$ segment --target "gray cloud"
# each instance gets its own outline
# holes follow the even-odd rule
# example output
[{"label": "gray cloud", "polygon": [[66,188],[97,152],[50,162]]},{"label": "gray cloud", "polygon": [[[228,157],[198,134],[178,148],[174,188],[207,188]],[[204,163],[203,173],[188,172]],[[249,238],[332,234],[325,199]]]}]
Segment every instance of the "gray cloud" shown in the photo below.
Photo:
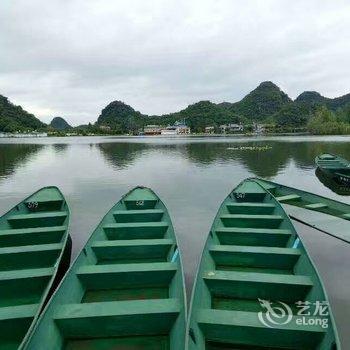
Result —
[{"label": "gray cloud", "polygon": [[327,96],[334,97],[350,91],[350,45],[350,5],[349,1],[253,0],[246,1],[224,0],[160,1],[60,0],[2,0],[0,4],[0,92],[47,122],[55,115],[65,116],[73,125],[96,120],[102,108],[112,100],[120,99],[144,113],[157,114],[175,111],[201,99],[209,99],[216,102],[238,100],[263,80],[273,80],[293,98],[305,90],[316,90]]}]

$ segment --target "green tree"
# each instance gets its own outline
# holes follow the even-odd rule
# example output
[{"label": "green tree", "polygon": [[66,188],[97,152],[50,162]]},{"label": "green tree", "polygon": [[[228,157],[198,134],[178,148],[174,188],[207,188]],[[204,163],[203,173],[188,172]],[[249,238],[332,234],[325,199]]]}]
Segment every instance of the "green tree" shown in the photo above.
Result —
[{"label": "green tree", "polygon": [[322,135],[333,134],[350,134],[350,124],[343,121],[339,121],[335,113],[331,111],[325,106],[320,106],[322,107],[317,108],[314,115],[310,120],[308,124],[308,128],[311,133],[316,134]]}]

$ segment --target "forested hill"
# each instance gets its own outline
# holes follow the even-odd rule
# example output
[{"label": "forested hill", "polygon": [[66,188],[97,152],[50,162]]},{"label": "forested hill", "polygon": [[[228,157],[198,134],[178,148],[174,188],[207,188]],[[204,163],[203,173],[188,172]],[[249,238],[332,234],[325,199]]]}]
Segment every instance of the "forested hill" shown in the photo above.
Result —
[{"label": "forested hill", "polygon": [[55,130],[64,131],[64,130],[68,130],[72,128],[67,122],[64,118],[60,117],[54,117],[51,122],[49,126]]},{"label": "forested hill", "polygon": [[348,104],[350,104],[350,93],[336,98],[328,98],[323,96],[317,92],[315,91],[305,91],[297,97],[295,101],[298,102],[305,103],[311,105],[323,105],[332,110],[335,111],[339,108],[343,108]]},{"label": "forested hill", "polygon": [[144,125],[147,124],[147,116],[143,115],[139,112],[136,111],[131,107],[120,101],[114,101],[109,104],[102,110],[100,115],[97,120],[96,124],[99,126],[107,126],[118,133],[122,133],[135,132]]},{"label": "forested hill", "polygon": [[238,115],[246,118],[249,120],[261,121],[272,116],[281,110],[281,108],[292,101],[279,87],[270,81],[266,81],[261,83],[257,88],[252,91],[240,101],[236,103],[224,103],[223,106],[234,112]]},{"label": "forested hill", "polygon": [[[327,132],[326,127],[330,130],[350,130],[350,94],[335,98],[327,98],[314,91],[306,91],[299,95],[294,101],[273,82],[267,81],[261,83],[258,87],[249,93],[240,101],[234,103],[230,102],[214,103],[210,101],[199,101],[177,112],[164,115],[150,116],[137,111],[129,105],[117,100],[110,103],[103,109],[95,124],[91,124],[74,128],[78,130],[93,133],[106,132],[114,134],[137,133],[147,124],[169,125],[179,121],[185,120],[186,124],[190,127],[192,132],[203,132],[207,126],[213,126],[217,131],[220,125],[232,123],[242,123],[246,125],[250,125],[255,122],[269,124],[276,131],[294,131],[307,128],[314,131],[321,128],[323,133]],[[5,97],[0,95],[0,131],[51,130],[64,131],[72,128],[63,118],[55,117],[49,126],[43,123],[33,115],[27,112],[20,107],[13,104]]]},{"label": "forested hill", "polygon": [[206,126],[212,126],[217,127],[222,124],[241,122],[247,124],[255,122],[272,124],[281,129],[286,129],[305,128],[316,112],[322,106],[332,111],[343,115],[348,113],[350,102],[350,94],[337,98],[332,99],[323,97],[318,92],[304,92],[294,101],[276,85],[269,81],[261,83],[258,87],[245,96],[241,101],[233,103],[227,102],[223,102],[218,104],[208,101],[201,101],[193,104],[178,112],[159,116],[149,116],[136,111],[131,107],[120,101],[115,101],[111,103],[103,109],[96,123],[97,126],[107,126],[117,132],[135,132],[147,124],[155,124],[166,125],[171,124],[178,120],[186,120],[186,124],[191,127],[192,132],[203,132]]},{"label": "forested hill", "polygon": [[255,121],[263,121],[280,111],[283,106],[291,102],[291,99],[272,82],[263,82],[259,86],[240,101],[236,103],[231,103],[227,102],[216,104],[209,101],[199,101],[178,112],[159,116],[148,116],[136,111],[131,107],[120,101],[115,101],[106,106],[102,111],[97,121],[97,125],[101,125],[108,126],[112,129],[123,132],[131,131],[132,132],[147,124],[160,124],[164,125],[171,124],[178,120],[186,120],[186,124],[191,127],[192,131],[197,132],[203,131],[206,126],[213,126],[217,127],[222,124],[243,122],[247,123]]},{"label": "forested hill", "polygon": [[33,115],[23,110],[21,106],[17,106],[13,104],[9,101],[7,97],[0,95],[0,131],[3,132],[26,131],[29,130],[37,130],[45,128],[47,126]]}]

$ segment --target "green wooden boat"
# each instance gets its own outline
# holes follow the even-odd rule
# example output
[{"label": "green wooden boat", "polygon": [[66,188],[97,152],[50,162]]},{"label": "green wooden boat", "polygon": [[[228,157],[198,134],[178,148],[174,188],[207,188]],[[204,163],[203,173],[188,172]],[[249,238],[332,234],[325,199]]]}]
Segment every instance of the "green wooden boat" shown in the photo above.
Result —
[{"label": "green wooden boat", "polygon": [[[318,321],[310,319],[314,316],[306,316],[304,323],[300,324],[299,305],[312,305],[321,302],[328,302],[322,283],[310,258],[291,222],[281,206],[273,196],[256,181],[248,179],[241,183],[223,202],[212,225],[202,256],[192,297],[190,317],[187,332],[187,350],[280,349],[298,349],[339,350],[340,346],[332,315],[320,317]],[[327,328],[321,325],[321,321],[327,323]]]},{"label": "green wooden boat", "polygon": [[252,179],[257,182],[272,194],[281,203],[299,207],[305,209],[326,214],[331,215],[344,220],[350,220],[350,205],[305,191],[262,179],[261,178]]},{"label": "green wooden boat", "polygon": [[299,189],[293,188],[269,181],[261,179],[254,179],[273,195],[275,196],[278,201],[284,205],[290,217],[305,224],[313,227],[329,235],[350,243],[349,221],[350,219],[350,205],[305,191]]},{"label": "green wooden boat", "polygon": [[17,349],[24,343],[34,325],[48,298],[69,266],[71,250],[71,241],[68,234],[69,214],[69,208],[61,192],[55,187],[45,187],[31,195],[0,218],[0,349],[4,350]]},{"label": "green wooden boat", "polygon": [[97,227],[71,267],[48,305],[24,348],[35,350],[75,350],[79,349],[120,350],[132,349],[153,350],[178,350],[184,348],[186,314],[184,284],[181,260],[173,227],[169,215],[165,206],[151,189],[138,187],[127,194],[110,210]]},{"label": "green wooden boat", "polygon": [[336,155],[330,154],[321,154],[315,158],[315,162],[318,168],[326,174],[337,181],[342,184],[349,185],[350,187],[350,164],[347,160]]}]

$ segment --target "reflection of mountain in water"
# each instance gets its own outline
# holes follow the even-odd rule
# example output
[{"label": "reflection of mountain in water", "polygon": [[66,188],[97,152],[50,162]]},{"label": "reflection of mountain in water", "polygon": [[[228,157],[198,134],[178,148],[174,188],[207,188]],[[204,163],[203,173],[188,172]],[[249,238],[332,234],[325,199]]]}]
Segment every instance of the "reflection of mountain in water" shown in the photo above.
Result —
[{"label": "reflection of mountain in water", "polygon": [[[330,152],[341,155],[350,154],[350,144],[341,142],[337,143],[321,142],[299,142],[265,141],[229,142],[220,142],[204,141],[206,142],[162,143],[142,143],[136,142],[114,143],[104,143],[98,144],[100,151],[110,164],[119,169],[124,168],[146,153],[151,151],[171,155],[176,153],[181,156],[200,166],[206,166],[214,163],[227,164],[234,162],[240,163],[256,176],[260,177],[269,178],[274,177],[286,167],[290,161],[294,161],[298,168],[314,168],[314,159],[319,153]],[[245,149],[245,147],[261,148],[263,146],[269,146],[272,148],[262,151]]]},{"label": "reflection of mountain in water", "polygon": [[161,155],[163,154],[167,156],[176,154],[188,159],[186,150],[184,148],[186,144],[166,143],[156,143],[126,142],[124,143],[101,143],[97,145],[102,154],[110,165],[117,169],[123,169],[128,166],[133,164],[135,160],[143,156],[147,153],[154,152]]},{"label": "reflection of mountain in water", "polygon": [[[300,142],[262,141],[260,142],[232,143],[194,143],[185,145],[186,149],[187,157],[195,163],[204,165],[208,165],[214,162],[225,163],[231,161],[238,161],[244,165],[257,176],[266,178],[273,177],[279,172],[285,168],[290,161],[294,161],[299,168],[315,168],[314,159],[318,154],[328,152],[345,155],[350,153],[350,144],[341,142],[336,143],[322,142]],[[255,150],[240,150],[241,147],[249,146],[258,148],[267,145],[272,148],[263,151]]]},{"label": "reflection of mountain in water", "polygon": [[[214,162],[225,163],[236,161],[244,165],[257,176],[262,177],[267,177],[274,176],[279,170],[284,168],[288,161],[288,152],[281,151],[276,153],[275,147],[270,141],[269,144],[257,142],[248,142],[246,143],[195,143],[186,145],[186,149],[187,157],[195,163],[203,165],[208,165]],[[260,148],[267,145],[272,147],[271,149],[263,150],[257,150]],[[251,146],[254,150],[244,149]]]},{"label": "reflection of mountain in water", "polygon": [[142,156],[142,155],[146,149],[150,148],[148,144],[142,143],[99,143],[98,147],[102,154],[105,158],[109,164],[118,169],[123,169],[125,168],[134,162],[136,158]]},{"label": "reflection of mountain in water", "polygon": [[338,183],[332,178],[328,176],[318,168],[317,168],[315,172],[315,173],[317,177],[324,186],[325,186],[335,193],[339,195],[348,196],[350,195],[350,187],[348,186],[342,185]]},{"label": "reflection of mountain in water", "polygon": [[259,177],[269,178],[274,176],[286,167],[289,161],[290,155],[287,148],[285,144],[271,144],[272,149],[265,151],[247,151],[242,154],[242,161],[246,166],[249,170]]},{"label": "reflection of mountain in water", "polygon": [[306,167],[311,168],[315,167],[315,161],[316,156],[322,153],[333,153],[341,156],[345,156],[350,153],[350,143],[342,142],[300,142],[291,144],[294,149],[292,155],[298,167]]},{"label": "reflection of mountain in water", "polygon": [[44,145],[32,144],[0,144],[0,177],[6,177],[12,174],[16,169],[19,166],[26,162],[39,151],[45,147]]},{"label": "reflection of mountain in water", "polygon": [[60,155],[65,153],[70,145],[68,144],[62,143],[60,144],[53,144],[52,146],[54,150],[54,151],[56,154],[60,154]]}]

